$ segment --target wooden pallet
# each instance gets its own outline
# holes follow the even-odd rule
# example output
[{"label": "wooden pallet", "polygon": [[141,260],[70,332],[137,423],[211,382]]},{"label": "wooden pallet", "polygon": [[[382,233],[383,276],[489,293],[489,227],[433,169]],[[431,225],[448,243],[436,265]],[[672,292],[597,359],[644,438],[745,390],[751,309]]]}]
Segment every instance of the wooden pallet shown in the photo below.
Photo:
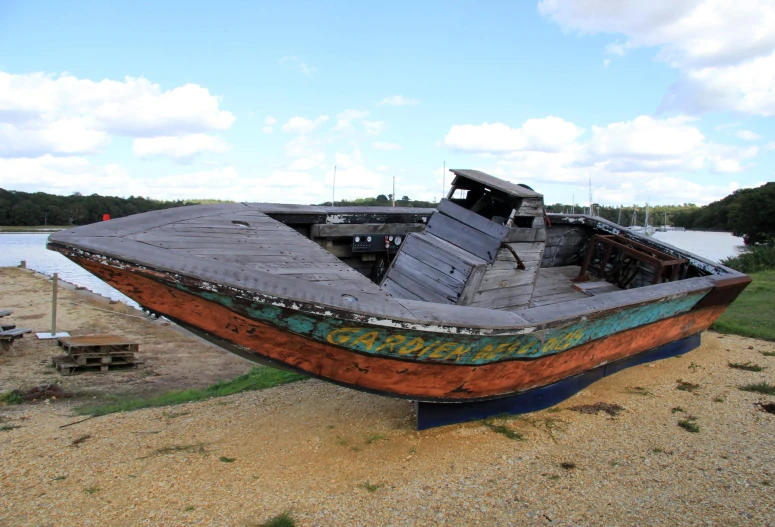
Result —
[{"label": "wooden pallet", "polygon": [[70,356],[64,356],[52,357],[52,363],[60,373],[64,376],[70,375],[78,370],[85,371],[97,371],[106,372],[111,370],[135,368],[137,365],[142,363],[142,361],[122,362],[101,363],[83,364],[79,364],[72,360]]},{"label": "wooden pallet", "polygon": [[133,353],[139,351],[139,344],[120,337],[109,335],[89,335],[91,336],[69,337],[62,337],[58,339],[58,345],[62,347],[68,355],[93,354],[110,354],[118,352],[123,353],[129,352]]}]

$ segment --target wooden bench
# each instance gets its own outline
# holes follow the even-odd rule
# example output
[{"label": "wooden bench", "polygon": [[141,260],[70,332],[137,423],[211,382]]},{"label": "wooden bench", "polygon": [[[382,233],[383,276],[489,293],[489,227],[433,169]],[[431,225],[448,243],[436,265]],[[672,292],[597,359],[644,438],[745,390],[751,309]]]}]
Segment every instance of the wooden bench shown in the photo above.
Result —
[{"label": "wooden bench", "polygon": [[17,339],[22,338],[25,333],[29,333],[33,330],[30,328],[14,328],[6,330],[0,332],[0,348],[3,351],[10,351],[14,343]]}]

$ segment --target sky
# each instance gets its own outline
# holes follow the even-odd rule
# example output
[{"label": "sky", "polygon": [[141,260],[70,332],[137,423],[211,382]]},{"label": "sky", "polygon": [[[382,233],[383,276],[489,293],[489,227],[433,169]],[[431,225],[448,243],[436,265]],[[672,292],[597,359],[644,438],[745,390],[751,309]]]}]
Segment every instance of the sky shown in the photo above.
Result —
[{"label": "sky", "polygon": [[390,194],[395,180],[396,196],[435,201],[447,193],[452,176],[443,167],[478,169],[544,193],[546,203],[589,203],[589,180],[595,204],[708,204],[738,189],[775,181],[775,1],[766,0],[587,0],[327,2],[173,1],[133,2],[0,0],[0,189],[184,199],[204,198],[262,202],[311,203]]}]

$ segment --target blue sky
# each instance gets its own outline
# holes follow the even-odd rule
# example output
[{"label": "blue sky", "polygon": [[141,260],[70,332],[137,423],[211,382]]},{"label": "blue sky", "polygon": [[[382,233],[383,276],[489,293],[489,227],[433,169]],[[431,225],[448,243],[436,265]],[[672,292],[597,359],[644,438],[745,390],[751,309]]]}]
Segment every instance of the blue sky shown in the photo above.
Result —
[{"label": "blue sky", "polygon": [[104,2],[23,2],[0,0],[0,187],[13,190],[138,195],[167,199],[206,197],[238,200],[313,203],[330,199],[334,165],[337,169],[337,199],[389,194],[395,177],[398,196],[437,200],[442,194],[442,166],[480,169],[511,181],[527,183],[546,195],[546,202],[586,202],[590,176],[596,203],[708,203],[734,190],[772,180],[775,157],[775,5],[767,0],[715,0],[594,2],[589,0],[501,2],[333,2],[135,2],[117,7]]}]

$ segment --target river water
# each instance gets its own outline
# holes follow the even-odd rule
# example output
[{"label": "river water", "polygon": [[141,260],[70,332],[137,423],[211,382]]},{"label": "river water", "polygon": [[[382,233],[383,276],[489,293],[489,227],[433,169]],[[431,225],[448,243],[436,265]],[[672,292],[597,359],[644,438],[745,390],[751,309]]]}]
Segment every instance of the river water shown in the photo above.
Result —
[{"label": "river water", "polygon": [[[98,294],[136,306],[136,303],[67,259],[60,254],[46,249],[45,244],[49,233],[0,233],[0,266],[18,266],[23,259],[28,267],[49,276],[56,271],[61,279],[85,287]],[[724,232],[674,231],[654,233],[654,238],[682,249],[714,261],[719,261],[725,258],[736,255],[743,249],[743,239]]]}]

